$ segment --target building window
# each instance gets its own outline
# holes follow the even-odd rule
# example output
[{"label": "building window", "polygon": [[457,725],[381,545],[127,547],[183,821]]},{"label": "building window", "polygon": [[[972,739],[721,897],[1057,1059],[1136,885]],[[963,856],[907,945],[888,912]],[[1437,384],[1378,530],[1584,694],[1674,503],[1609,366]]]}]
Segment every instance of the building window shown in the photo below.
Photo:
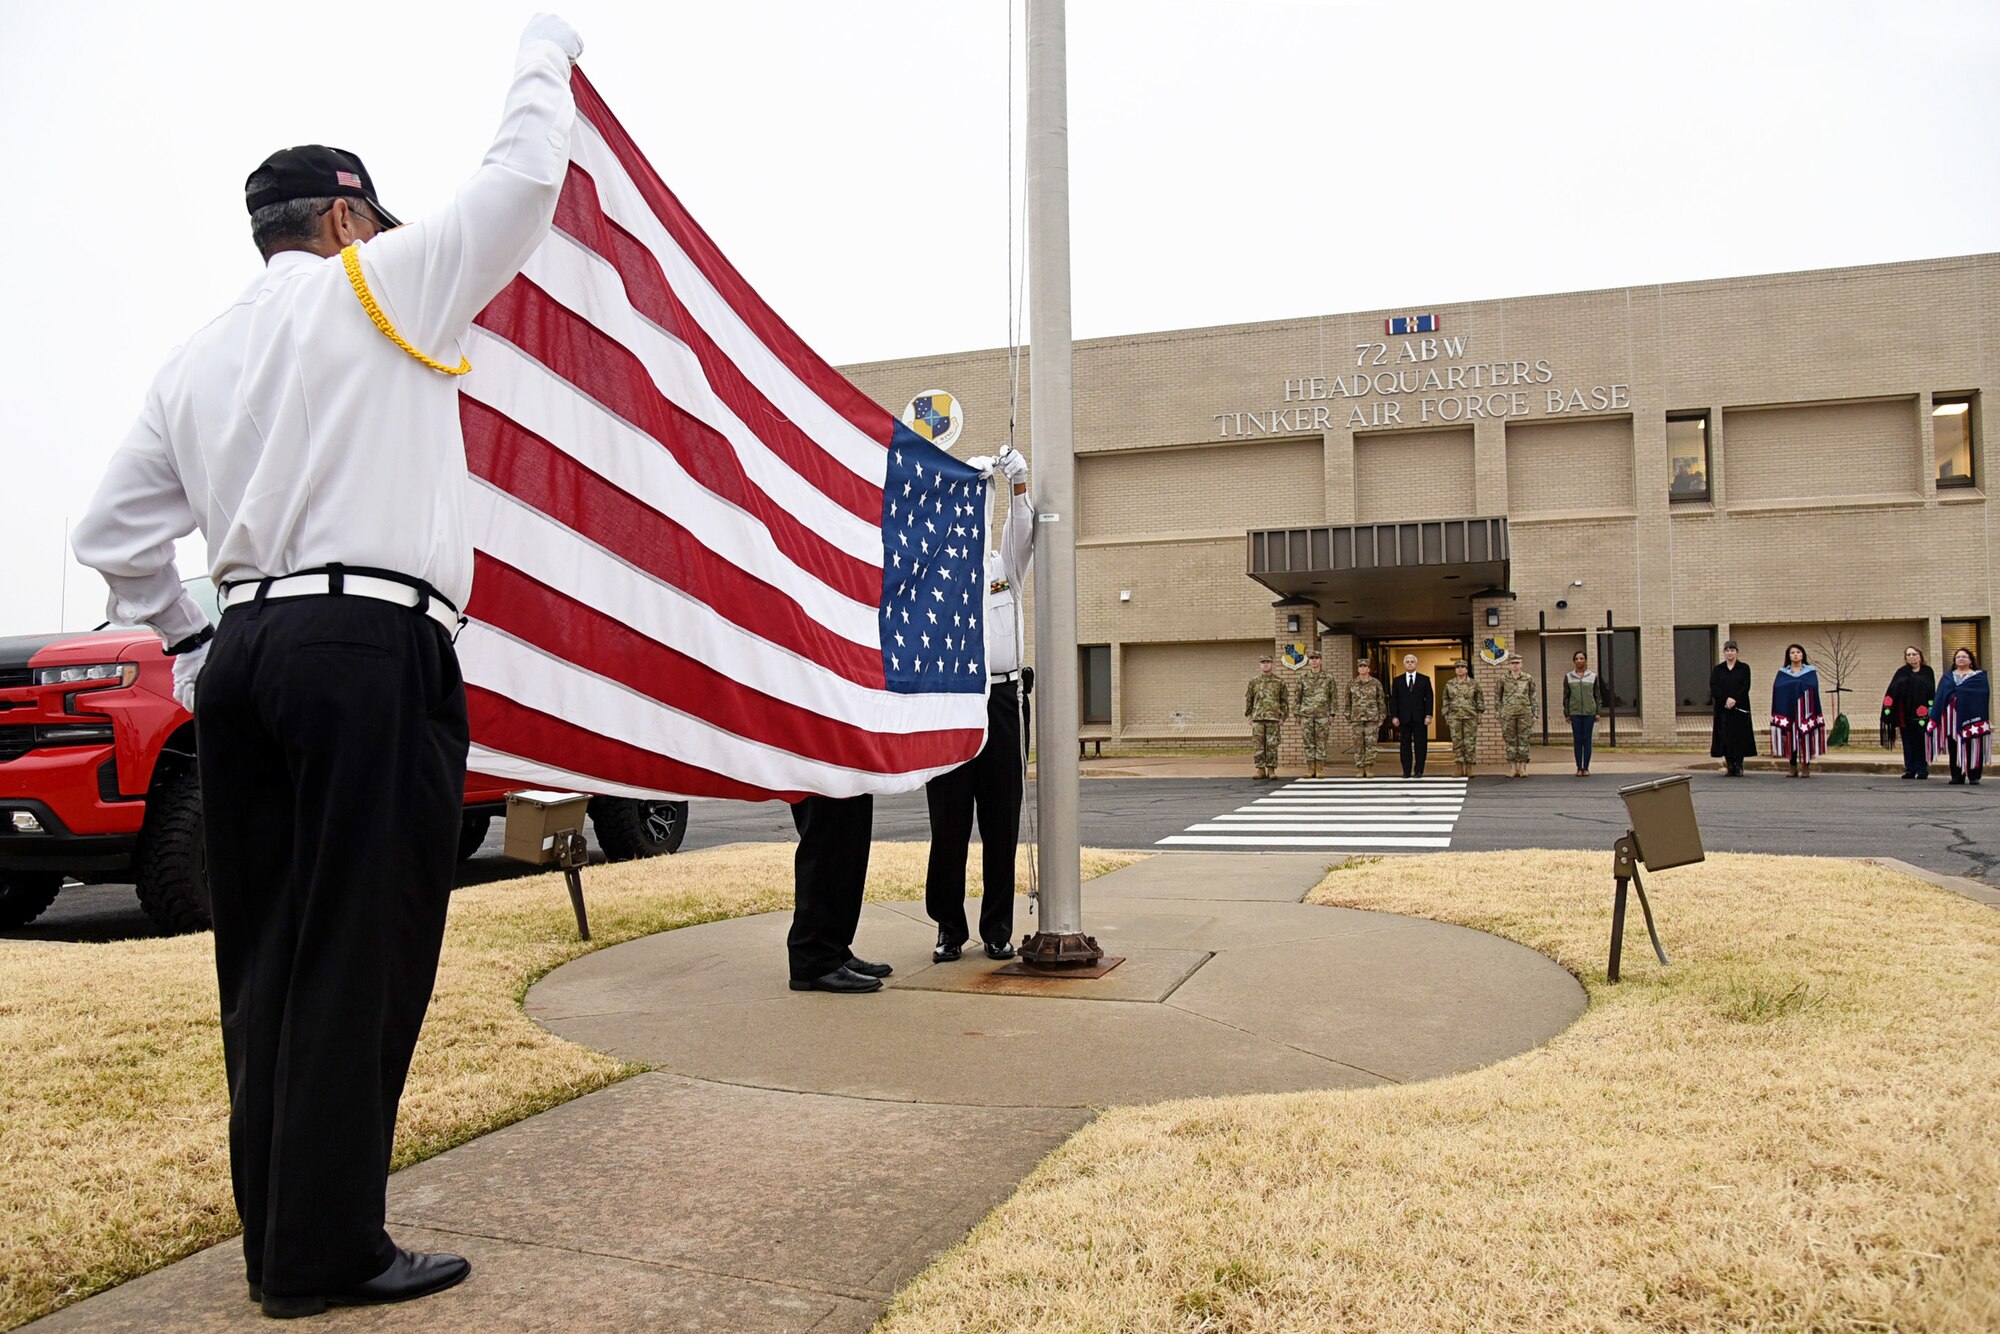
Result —
[{"label": "building window", "polygon": [[1710,690],[1711,671],[1717,660],[1714,627],[1677,627],[1674,632],[1674,660],[1676,707],[1678,713],[1705,714],[1711,711],[1713,702]]},{"label": "building window", "polygon": [[1599,674],[1616,710],[1624,714],[1637,714],[1640,695],[1639,632],[1634,629],[1614,629],[1598,632],[1597,638]]},{"label": "building window", "polygon": [[1080,645],[1079,650],[1079,697],[1080,721],[1084,724],[1108,724],[1112,721],[1111,654],[1110,645]]},{"label": "building window", "polygon": [[1939,487],[1974,486],[1973,396],[1941,396],[1933,399],[1932,421],[1937,469],[1936,482]]},{"label": "building window", "polygon": [[1667,419],[1667,440],[1670,462],[1670,501],[1709,500],[1709,414],[1702,412],[1670,414]]},{"label": "building window", "polygon": [[1951,667],[1954,655],[1958,649],[1965,648],[1973,653],[1975,661],[1983,667],[1987,664],[1981,650],[1980,623],[1975,620],[1943,620],[1941,624],[1941,639],[1942,657],[1936,667],[1940,675]]}]

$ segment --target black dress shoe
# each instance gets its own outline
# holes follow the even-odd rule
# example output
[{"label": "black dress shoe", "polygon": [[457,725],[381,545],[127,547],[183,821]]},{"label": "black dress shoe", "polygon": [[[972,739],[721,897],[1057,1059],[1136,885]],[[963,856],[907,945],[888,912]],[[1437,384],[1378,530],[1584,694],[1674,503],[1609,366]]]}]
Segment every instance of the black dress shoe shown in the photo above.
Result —
[{"label": "black dress shoe", "polygon": [[883,985],[880,978],[859,974],[843,966],[819,977],[807,979],[793,978],[789,984],[791,991],[823,991],[841,994],[857,994],[878,991]]},{"label": "black dress shoe", "polygon": [[371,1280],[334,1292],[296,1296],[261,1294],[261,1309],[266,1317],[282,1319],[322,1314],[329,1306],[358,1306],[391,1304],[419,1298],[455,1286],[469,1276],[471,1266],[465,1258],[453,1254],[412,1252],[400,1249],[388,1268]]},{"label": "black dress shoe", "polygon": [[951,941],[941,929],[933,953],[933,963],[940,963],[958,961],[962,956],[963,941]]},{"label": "black dress shoe", "polygon": [[893,973],[893,966],[886,963],[871,962],[850,956],[844,966],[848,970],[868,977],[885,978]]},{"label": "black dress shoe", "polygon": [[987,957],[992,960],[1008,960],[1016,957],[1016,949],[1012,944],[1003,942],[998,944],[988,943],[984,946],[984,951]]}]

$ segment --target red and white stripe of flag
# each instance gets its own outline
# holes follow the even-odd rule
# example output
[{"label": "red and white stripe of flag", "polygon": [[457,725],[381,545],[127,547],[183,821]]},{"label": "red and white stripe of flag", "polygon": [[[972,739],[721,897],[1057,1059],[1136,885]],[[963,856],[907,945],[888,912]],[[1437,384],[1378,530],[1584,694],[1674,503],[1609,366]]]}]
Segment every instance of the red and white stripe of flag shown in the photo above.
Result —
[{"label": "red and white stripe of flag", "polygon": [[473,329],[461,411],[471,483],[465,499],[477,554],[469,621],[458,642],[472,717],[472,769],[506,779],[599,793],[760,798],[905,790],[974,756],[984,742],[984,695],[901,693],[885,688],[878,614],[882,585],[882,489],[895,419],[827,365],[756,295],[666,188],[580,71],[570,170],[551,235]]}]

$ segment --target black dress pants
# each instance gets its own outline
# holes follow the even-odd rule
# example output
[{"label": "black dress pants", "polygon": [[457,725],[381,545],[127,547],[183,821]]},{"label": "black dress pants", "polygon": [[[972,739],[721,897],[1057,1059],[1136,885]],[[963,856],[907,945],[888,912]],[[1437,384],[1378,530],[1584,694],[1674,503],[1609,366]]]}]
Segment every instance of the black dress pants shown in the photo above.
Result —
[{"label": "black dress pants", "polygon": [[1928,734],[1925,729],[1906,725],[1900,729],[1904,764],[1906,773],[1922,776],[1928,776]]},{"label": "black dress pants", "polygon": [[872,794],[850,797],[808,796],[790,807],[800,840],[795,857],[795,915],[787,941],[791,980],[805,981],[833,972],[853,957],[852,948],[862,905],[872,837]]},{"label": "black dress pants", "polygon": [[1427,728],[1420,722],[1414,725],[1402,724],[1399,728],[1400,747],[1399,752],[1402,771],[1405,777],[1421,777],[1424,773],[1428,749]]},{"label": "black dress pants", "polygon": [[969,838],[976,814],[982,846],[983,895],[980,916],[980,937],[985,944],[1010,944],[1013,931],[1013,904],[1023,776],[1021,745],[1024,710],[1019,707],[1018,681],[994,682],[988,696],[988,730],[985,745],[975,759],[927,782],[926,789],[931,835],[926,885],[926,910],[944,937],[960,945],[969,937],[965,905]]},{"label": "black dress pants", "polygon": [[357,596],[323,596],[240,606],[223,617],[198,684],[196,731],[228,1087],[232,1178],[249,1280],[275,1295],[310,1295],[375,1277],[396,1253],[384,1228],[386,1184],[398,1105],[435,977],[455,863],[468,741],[465,696],[453,647],[440,625],[412,610]]}]

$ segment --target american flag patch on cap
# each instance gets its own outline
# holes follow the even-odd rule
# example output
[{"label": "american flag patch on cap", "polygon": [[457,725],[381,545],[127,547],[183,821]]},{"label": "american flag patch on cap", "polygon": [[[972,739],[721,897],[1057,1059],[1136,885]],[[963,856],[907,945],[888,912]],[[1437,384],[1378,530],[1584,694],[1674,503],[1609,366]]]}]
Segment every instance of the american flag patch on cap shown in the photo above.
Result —
[{"label": "american flag patch on cap", "polygon": [[358,189],[363,188],[361,179],[356,173],[338,169],[335,174],[337,184],[348,187]]}]

